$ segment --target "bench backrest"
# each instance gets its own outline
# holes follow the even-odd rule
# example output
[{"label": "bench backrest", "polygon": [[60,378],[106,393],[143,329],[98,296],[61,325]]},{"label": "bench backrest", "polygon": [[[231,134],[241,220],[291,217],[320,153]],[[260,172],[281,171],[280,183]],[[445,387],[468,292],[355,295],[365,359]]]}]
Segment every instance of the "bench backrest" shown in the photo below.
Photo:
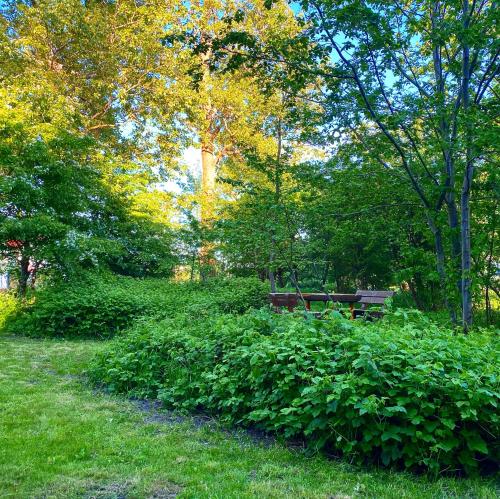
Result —
[{"label": "bench backrest", "polygon": [[273,306],[277,306],[296,307],[298,303],[298,297],[296,293],[270,293],[269,296],[271,302]]},{"label": "bench backrest", "polygon": [[384,290],[357,290],[356,293],[357,295],[361,295],[361,299],[357,302],[365,307],[368,305],[383,305],[386,299],[394,295],[394,291]]}]

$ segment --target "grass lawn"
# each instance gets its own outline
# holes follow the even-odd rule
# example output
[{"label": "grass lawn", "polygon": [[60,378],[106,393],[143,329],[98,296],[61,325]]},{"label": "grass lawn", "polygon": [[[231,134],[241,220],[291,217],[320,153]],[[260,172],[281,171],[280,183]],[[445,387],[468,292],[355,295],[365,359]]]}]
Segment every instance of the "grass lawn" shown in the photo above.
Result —
[{"label": "grass lawn", "polygon": [[436,481],[400,473],[359,469],[320,457],[308,458],[300,452],[278,444],[258,443],[243,433],[230,433],[212,424],[197,424],[196,420],[171,419],[156,411],[141,409],[137,403],[93,391],[80,376],[93,354],[104,346],[98,342],[58,341],[0,337],[0,497],[27,498],[31,497],[162,498],[186,497],[197,498],[334,498],[367,497],[386,498],[469,497],[493,498],[499,496],[493,480],[467,480],[443,479]]}]

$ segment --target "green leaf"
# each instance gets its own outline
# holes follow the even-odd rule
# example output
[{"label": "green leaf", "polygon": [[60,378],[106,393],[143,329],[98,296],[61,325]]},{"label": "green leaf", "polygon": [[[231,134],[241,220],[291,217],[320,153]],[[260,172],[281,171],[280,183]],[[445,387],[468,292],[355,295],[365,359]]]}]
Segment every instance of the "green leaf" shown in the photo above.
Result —
[{"label": "green leaf", "polygon": [[488,454],[488,448],[485,442],[479,435],[475,434],[468,436],[466,442],[469,449],[474,450],[480,452],[484,454]]}]

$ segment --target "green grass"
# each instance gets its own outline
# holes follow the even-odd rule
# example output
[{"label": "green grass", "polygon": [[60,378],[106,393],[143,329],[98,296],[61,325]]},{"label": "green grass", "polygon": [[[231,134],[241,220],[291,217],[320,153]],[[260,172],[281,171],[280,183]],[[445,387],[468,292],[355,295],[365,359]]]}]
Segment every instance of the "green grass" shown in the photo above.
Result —
[{"label": "green grass", "polygon": [[33,497],[168,498],[339,498],[362,497],[390,498],[465,497],[491,498],[499,496],[493,480],[430,479],[401,473],[359,469],[321,457],[308,458],[301,452],[277,444],[267,445],[255,443],[243,433],[231,433],[214,424],[196,425],[190,420],[178,422],[159,421],[159,415],[141,411],[134,402],[93,391],[81,376],[92,356],[103,347],[105,343],[0,337],[0,497],[27,498]]}]

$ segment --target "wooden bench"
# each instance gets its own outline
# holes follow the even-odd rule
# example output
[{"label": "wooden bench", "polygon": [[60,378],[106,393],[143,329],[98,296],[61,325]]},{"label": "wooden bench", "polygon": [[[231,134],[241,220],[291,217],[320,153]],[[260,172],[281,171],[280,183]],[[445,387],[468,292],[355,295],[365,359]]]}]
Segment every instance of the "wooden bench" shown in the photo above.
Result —
[{"label": "wooden bench", "polygon": [[270,293],[269,297],[272,304],[275,309],[275,311],[279,313],[281,311],[281,307],[287,307],[288,311],[293,312],[294,308],[298,305],[298,301],[299,297],[296,293]]},{"label": "wooden bench", "polygon": [[[367,317],[376,318],[382,318],[384,314],[383,309],[386,299],[391,297],[394,295],[394,291],[378,290],[371,291],[369,290],[357,290],[355,294],[361,296],[359,302],[361,305],[361,309],[355,309],[353,312],[353,318],[367,315]],[[376,311],[367,309],[372,305],[380,305],[383,310]]]}]

